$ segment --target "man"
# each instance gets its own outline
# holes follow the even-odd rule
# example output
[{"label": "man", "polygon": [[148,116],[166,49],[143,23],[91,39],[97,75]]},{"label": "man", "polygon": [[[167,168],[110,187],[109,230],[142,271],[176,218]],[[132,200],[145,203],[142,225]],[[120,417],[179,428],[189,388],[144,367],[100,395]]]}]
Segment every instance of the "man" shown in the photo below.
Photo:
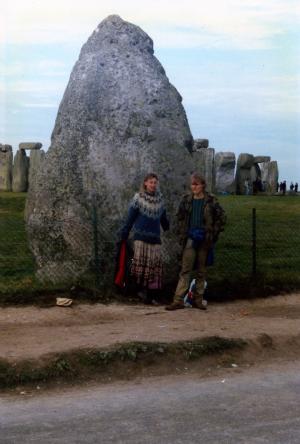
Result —
[{"label": "man", "polygon": [[283,181],[282,190],[284,196],[286,193],[286,186],[287,188],[286,180]]},{"label": "man", "polygon": [[219,204],[216,197],[206,192],[205,189],[206,184],[204,179],[195,172],[191,177],[191,193],[184,196],[180,204],[177,215],[177,233],[183,247],[182,266],[173,302],[173,303],[165,308],[170,311],[184,308],[183,298],[189,288],[192,277],[195,277],[196,281],[194,297],[194,308],[206,309],[206,305],[203,301],[207,257],[209,251],[217,240],[220,232],[223,231],[226,219],[224,211]]}]

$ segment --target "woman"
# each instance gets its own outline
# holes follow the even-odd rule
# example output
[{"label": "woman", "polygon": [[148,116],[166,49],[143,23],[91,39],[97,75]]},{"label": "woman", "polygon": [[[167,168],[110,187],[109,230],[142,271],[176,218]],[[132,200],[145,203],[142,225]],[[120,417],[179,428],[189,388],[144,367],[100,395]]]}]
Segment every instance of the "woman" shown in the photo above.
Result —
[{"label": "woman", "polygon": [[166,213],[162,196],[158,189],[158,175],[151,173],[144,178],[140,192],[135,194],[129,208],[128,216],[126,222],[121,231],[121,239],[126,241],[133,226],[134,232],[134,255],[131,270],[131,274],[137,284],[140,291],[139,296],[143,299],[145,303],[152,303],[152,290],[160,290],[162,285],[162,260],[161,251],[160,224],[165,232],[169,227],[169,223]]},{"label": "woman", "polygon": [[225,215],[224,211],[219,204],[215,196],[205,191],[206,184],[204,178],[195,173],[191,177],[191,193],[184,196],[180,204],[177,215],[177,232],[180,242],[183,247],[182,266],[173,302],[173,303],[165,308],[168,310],[175,310],[184,308],[183,298],[189,288],[192,278],[195,277],[194,307],[205,310],[207,305],[203,300],[203,296],[205,287],[206,265],[208,254],[213,245],[217,240],[220,232],[223,231],[225,223]]}]

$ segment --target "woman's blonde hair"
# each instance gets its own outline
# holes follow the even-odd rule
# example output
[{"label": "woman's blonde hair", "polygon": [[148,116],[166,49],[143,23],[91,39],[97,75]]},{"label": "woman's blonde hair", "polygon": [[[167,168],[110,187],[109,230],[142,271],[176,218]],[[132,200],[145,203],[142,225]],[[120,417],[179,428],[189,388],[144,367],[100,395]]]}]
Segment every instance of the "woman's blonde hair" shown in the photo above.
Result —
[{"label": "woman's blonde hair", "polygon": [[157,179],[155,180],[159,181],[157,174],[153,173],[148,173],[144,178],[142,183],[140,189],[141,192],[145,192],[146,191],[145,182],[149,180],[150,179]]}]

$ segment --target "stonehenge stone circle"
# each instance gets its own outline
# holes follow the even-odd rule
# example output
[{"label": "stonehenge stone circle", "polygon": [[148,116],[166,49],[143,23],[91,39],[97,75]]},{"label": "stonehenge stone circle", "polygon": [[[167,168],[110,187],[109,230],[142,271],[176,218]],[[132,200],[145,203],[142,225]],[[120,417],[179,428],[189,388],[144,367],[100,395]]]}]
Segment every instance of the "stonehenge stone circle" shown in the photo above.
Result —
[{"label": "stonehenge stone circle", "polygon": [[13,161],[13,157],[12,146],[10,145],[4,145],[0,144],[0,191],[11,191],[12,189],[12,175]]},{"label": "stonehenge stone circle", "polygon": [[[93,201],[96,206],[99,234],[102,281],[111,283],[111,274],[113,270],[113,250],[117,232],[126,216],[129,202],[138,189],[145,174],[151,171],[157,172],[171,221],[173,221],[179,200],[187,185],[189,176],[193,169],[192,151],[193,141],[180,95],[170,83],[161,64],[154,55],[152,40],[142,29],[115,16],[110,16],[102,21],[81,49],[80,56],[73,69],[58,111],[49,149],[28,195],[26,212],[29,241],[38,266],[37,277],[55,282],[81,276],[90,269],[94,254]],[[163,235],[163,248],[167,271],[166,278],[173,279],[177,274],[176,253],[179,247],[168,235]]]}]

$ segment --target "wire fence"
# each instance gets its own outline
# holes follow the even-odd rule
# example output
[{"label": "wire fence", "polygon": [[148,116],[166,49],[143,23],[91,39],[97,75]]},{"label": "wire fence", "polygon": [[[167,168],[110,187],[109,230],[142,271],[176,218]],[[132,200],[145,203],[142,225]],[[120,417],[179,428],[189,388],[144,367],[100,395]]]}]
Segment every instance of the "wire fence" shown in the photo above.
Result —
[{"label": "wire fence", "polygon": [[[52,235],[45,240],[43,251],[38,258],[34,257],[29,247],[25,225],[21,211],[2,210],[0,221],[0,293],[6,293],[34,288],[41,289],[54,285],[61,288],[68,288],[80,284],[86,287],[106,290],[113,287],[113,278],[115,263],[117,232],[112,227],[103,223],[96,205],[91,205],[90,218],[81,224],[71,218],[52,223]],[[300,288],[300,214],[297,201],[283,210],[281,204],[273,205],[267,201],[233,197],[222,197],[221,202],[227,214],[227,224],[215,248],[215,263],[208,271],[208,288],[226,289],[227,294],[236,283],[245,281],[255,284],[258,280],[276,289],[285,289]],[[175,258],[170,257],[168,246],[177,244],[177,239],[172,229],[163,238],[163,255],[165,263],[176,262]],[[171,276],[166,276],[166,280],[176,283],[177,275],[173,270]],[[44,269],[44,274],[40,274],[40,269]]]}]

